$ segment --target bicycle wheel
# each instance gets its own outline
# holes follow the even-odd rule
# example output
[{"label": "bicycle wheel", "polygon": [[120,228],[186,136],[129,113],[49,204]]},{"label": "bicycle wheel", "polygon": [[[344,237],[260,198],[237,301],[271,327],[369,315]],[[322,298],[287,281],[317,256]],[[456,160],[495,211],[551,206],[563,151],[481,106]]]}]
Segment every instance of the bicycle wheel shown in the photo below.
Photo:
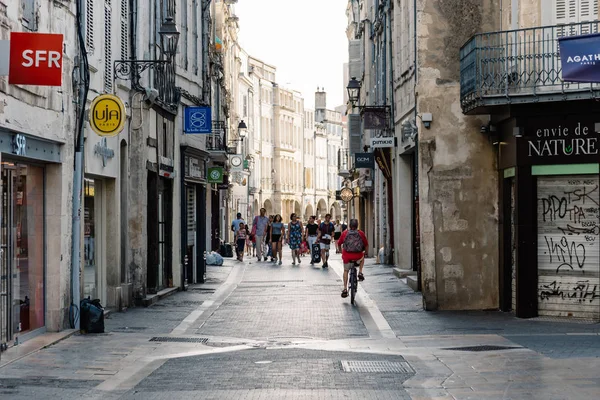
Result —
[{"label": "bicycle wheel", "polygon": [[354,305],[355,301],[355,297],[357,290],[358,283],[357,280],[357,271],[355,266],[353,265],[350,272],[350,282],[351,300],[351,304]]}]

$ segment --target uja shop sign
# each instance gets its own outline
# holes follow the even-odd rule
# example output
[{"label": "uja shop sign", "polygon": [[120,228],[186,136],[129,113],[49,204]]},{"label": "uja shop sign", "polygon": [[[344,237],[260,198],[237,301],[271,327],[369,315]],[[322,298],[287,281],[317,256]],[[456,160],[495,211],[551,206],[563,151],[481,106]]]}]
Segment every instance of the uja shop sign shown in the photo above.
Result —
[{"label": "uja shop sign", "polygon": [[529,157],[558,157],[591,156],[599,154],[598,135],[593,128],[579,122],[574,125],[569,126],[560,124],[553,127],[541,128],[536,128],[534,137],[527,137],[527,151]]}]

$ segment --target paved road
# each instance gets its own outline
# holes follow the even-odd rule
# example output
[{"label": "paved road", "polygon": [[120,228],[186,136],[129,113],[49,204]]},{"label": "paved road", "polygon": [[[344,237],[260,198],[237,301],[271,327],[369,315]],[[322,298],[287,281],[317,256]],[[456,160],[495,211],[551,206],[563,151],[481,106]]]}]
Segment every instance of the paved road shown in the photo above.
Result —
[{"label": "paved road", "polygon": [[342,268],[337,255],[333,255],[330,269],[309,266],[307,259],[295,267],[286,258],[282,266],[252,260],[243,264],[228,260],[224,267],[209,267],[207,283],[173,295],[148,308],[138,308],[111,315],[106,322],[106,333],[98,335],[76,335],[0,368],[0,398],[15,399],[448,399],[581,399],[600,398],[600,325],[540,320],[521,320],[501,312],[426,312],[422,310],[421,297],[392,275],[391,267],[376,265],[369,259],[365,270],[366,280],[360,285],[356,307],[340,297]]}]

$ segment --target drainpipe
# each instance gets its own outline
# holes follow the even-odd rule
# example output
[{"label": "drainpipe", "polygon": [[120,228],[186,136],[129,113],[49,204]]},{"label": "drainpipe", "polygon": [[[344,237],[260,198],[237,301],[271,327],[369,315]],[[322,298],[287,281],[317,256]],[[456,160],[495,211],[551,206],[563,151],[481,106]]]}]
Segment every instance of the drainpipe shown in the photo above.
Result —
[{"label": "drainpipe", "polygon": [[79,56],[79,63],[78,67],[79,79],[79,89],[77,111],[77,126],[76,135],[73,186],[72,229],[71,282],[72,299],[70,307],[69,316],[70,324],[72,329],[80,329],[80,317],[79,313],[80,299],[80,273],[81,251],[81,211],[82,189],[83,169],[84,147],[84,131],[85,111],[89,86],[89,70],[84,38],[84,30],[82,22],[82,11],[84,8],[84,0],[77,0],[76,25],[78,38]]}]

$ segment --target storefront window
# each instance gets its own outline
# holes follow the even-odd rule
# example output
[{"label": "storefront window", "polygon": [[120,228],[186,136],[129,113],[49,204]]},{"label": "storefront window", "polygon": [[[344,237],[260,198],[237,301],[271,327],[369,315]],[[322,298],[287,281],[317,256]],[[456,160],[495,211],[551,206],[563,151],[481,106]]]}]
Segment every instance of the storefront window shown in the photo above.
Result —
[{"label": "storefront window", "polygon": [[83,294],[84,298],[89,297],[93,299],[98,298],[97,283],[97,268],[96,245],[96,220],[95,216],[96,212],[96,187],[94,179],[85,179],[84,182],[84,268],[83,279],[84,277]]},{"label": "storefront window", "polygon": [[2,264],[2,269],[12,276],[12,285],[7,287],[7,295],[11,298],[12,313],[7,315],[12,333],[25,332],[43,327],[44,322],[44,171],[41,167],[4,162],[2,166],[2,247],[3,251]]}]

